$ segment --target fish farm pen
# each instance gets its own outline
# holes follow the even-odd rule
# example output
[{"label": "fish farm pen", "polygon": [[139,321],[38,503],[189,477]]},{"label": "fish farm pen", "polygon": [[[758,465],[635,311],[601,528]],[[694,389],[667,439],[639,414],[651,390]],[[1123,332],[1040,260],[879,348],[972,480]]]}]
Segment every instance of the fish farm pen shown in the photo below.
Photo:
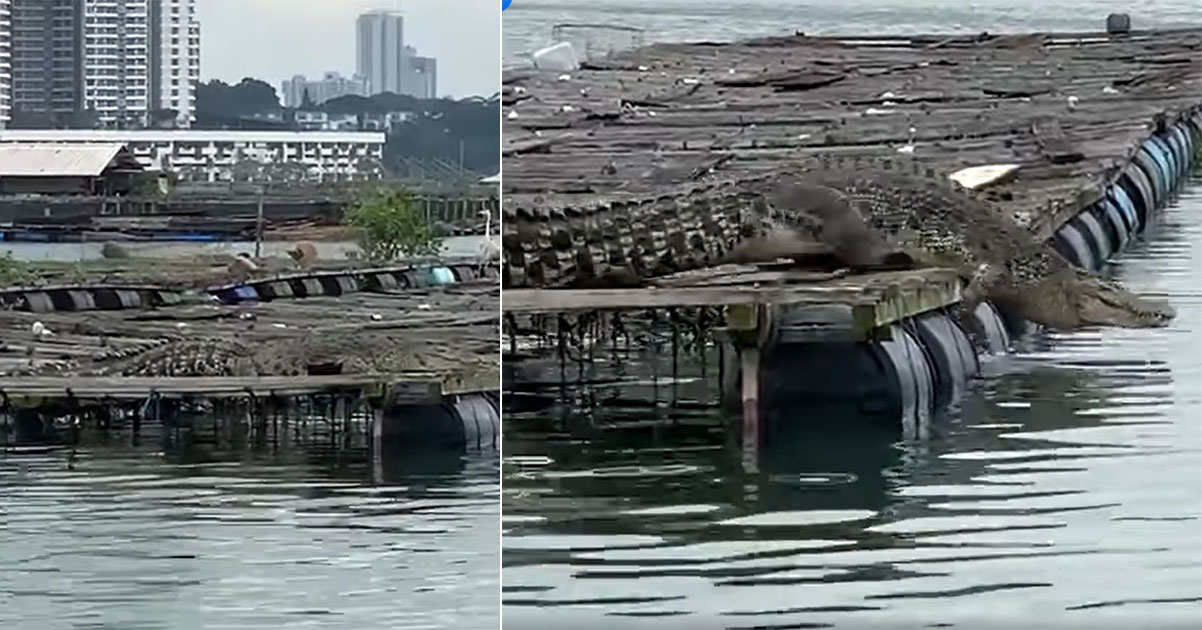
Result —
[{"label": "fish farm pen", "polygon": [[[343,211],[352,200],[349,194],[317,190],[302,194],[273,191],[261,199],[252,187],[243,186],[239,190],[221,193],[188,192],[164,198],[91,197],[44,195],[0,196],[0,240],[10,242],[72,242],[110,240],[211,241],[254,238],[258,228],[260,203],[265,231],[270,232],[306,226],[336,226],[341,223]],[[483,234],[485,229],[484,211],[496,216],[499,202],[494,191],[475,190],[462,193],[415,193],[415,204],[445,234],[454,236]]]},{"label": "fish farm pen", "polygon": [[[494,449],[499,435],[497,321],[499,294],[496,269],[461,261],[438,266],[419,265],[282,274],[196,292],[157,287],[100,284],[12,288],[0,292],[0,442],[17,447],[54,443],[88,431],[140,433],[151,428],[277,441],[321,434],[332,444],[362,442],[382,450],[386,445]],[[204,357],[171,350],[189,341],[239,348],[313,346],[328,354],[307,355],[299,373],[248,375],[196,371]],[[157,356],[161,372],[109,370],[105,367],[137,365],[140,358]],[[179,366],[201,374],[177,375]],[[344,367],[368,356],[358,369]]]},{"label": "fish farm pen", "polygon": [[[1202,28],[1118,33],[882,37],[779,37],[731,43],[658,44],[586,61],[575,71],[513,70],[504,76],[504,208],[579,207],[592,201],[654,195],[715,175],[735,176],[784,170],[800,156],[898,156],[949,177],[983,166],[993,174],[968,186],[1080,267],[1095,271],[1147,228],[1185,179],[1202,151]],[[840,403],[921,434],[930,414],[955,399],[979,367],[979,356],[947,309],[961,299],[959,280],[951,270],[930,269],[839,276],[764,265],[715,268],[658,279],[655,287],[640,289],[505,289],[505,404],[522,405],[523,393],[559,388],[564,405],[592,405],[597,419],[609,403],[592,399],[597,387],[618,382],[650,391],[658,408],[683,404],[741,410],[744,448],[751,459],[785,407]],[[1005,353],[1028,325],[984,302],[975,313],[993,353]],[[626,374],[629,359],[642,356],[652,373]]]}]

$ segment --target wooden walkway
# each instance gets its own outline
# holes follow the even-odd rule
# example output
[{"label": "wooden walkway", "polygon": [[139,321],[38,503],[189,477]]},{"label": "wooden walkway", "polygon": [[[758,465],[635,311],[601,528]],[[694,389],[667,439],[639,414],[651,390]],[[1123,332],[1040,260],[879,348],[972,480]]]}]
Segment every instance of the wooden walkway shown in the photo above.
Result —
[{"label": "wooden walkway", "polygon": [[795,329],[821,329],[824,334],[863,340],[883,326],[936,309],[953,305],[961,300],[961,282],[953,271],[941,269],[890,272],[822,279],[824,275],[801,271],[763,271],[753,267],[726,266],[667,278],[656,288],[638,289],[543,290],[533,289],[504,291],[505,313],[517,315],[578,313],[588,311],[630,311],[710,306],[721,307],[747,306],[767,309],[772,312],[772,319]]},{"label": "wooden walkway", "polygon": [[1108,36],[1099,33],[951,37],[939,36],[837,38],[796,36],[722,44],[659,44],[592,61],[572,73],[513,71],[504,77],[504,202],[529,205],[535,195],[566,204],[584,197],[642,194],[702,178],[712,169],[735,174],[783,168],[798,154],[896,155],[901,148],[942,173],[987,164],[1016,164],[1021,168],[1013,181],[990,188],[992,200],[1023,224],[1046,237],[1082,208],[1096,201],[1156,123],[1202,103],[1202,28]]}]

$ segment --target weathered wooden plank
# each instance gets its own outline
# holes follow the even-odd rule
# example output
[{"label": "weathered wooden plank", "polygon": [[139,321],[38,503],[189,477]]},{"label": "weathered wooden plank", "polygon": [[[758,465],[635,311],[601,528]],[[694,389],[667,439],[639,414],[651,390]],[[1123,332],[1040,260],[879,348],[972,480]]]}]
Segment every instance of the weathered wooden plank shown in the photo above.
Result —
[{"label": "weathered wooden plank", "polygon": [[[843,305],[857,308],[861,321],[890,323],[898,319],[959,301],[960,281],[955,271],[942,269],[926,269],[847,276],[820,282],[758,286],[751,284],[764,277],[762,272],[748,271],[745,285],[729,284],[725,286],[674,286],[639,289],[547,290],[527,289],[506,291],[502,308],[507,313],[522,314],[617,310],[659,309],[680,307],[754,305],[793,306],[803,309],[808,305]],[[730,282],[729,272],[720,270],[716,272]]]},{"label": "weathered wooden plank", "polygon": [[201,377],[179,378],[105,377],[0,377],[0,392],[11,398],[24,397],[93,399],[98,398],[129,399],[145,398],[153,394],[165,397],[195,397],[214,398],[256,396],[292,396],[340,390],[373,390],[381,393],[391,384],[437,382],[436,378],[423,374],[410,377],[383,377],[374,375],[287,377]]}]

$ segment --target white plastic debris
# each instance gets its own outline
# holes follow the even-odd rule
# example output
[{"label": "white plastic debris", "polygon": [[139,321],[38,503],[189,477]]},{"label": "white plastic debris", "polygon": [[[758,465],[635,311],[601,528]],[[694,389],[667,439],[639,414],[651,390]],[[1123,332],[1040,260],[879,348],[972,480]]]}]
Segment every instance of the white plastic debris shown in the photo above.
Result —
[{"label": "white plastic debris", "polygon": [[511,110],[507,115],[507,119],[512,120],[517,119],[518,117],[516,110]]},{"label": "white plastic debris", "polygon": [[887,115],[895,113],[895,110],[887,109],[869,108],[865,111],[865,115],[873,116],[876,115]]},{"label": "white plastic debris", "polygon": [[430,310],[432,309],[431,305],[423,303],[424,304],[421,304],[417,305],[418,310]]},{"label": "white plastic debris", "polygon": [[557,81],[563,82],[570,81],[572,77],[571,76],[570,74],[562,74],[557,77]]},{"label": "white plastic debris", "polygon": [[370,315],[370,319],[374,321],[380,321],[383,319],[382,315],[381,315],[377,313],[373,313]]},{"label": "white plastic debris", "polygon": [[36,337],[45,337],[52,336],[54,333],[40,321],[35,321],[31,327],[31,333]]},{"label": "white plastic debris", "polygon": [[579,66],[578,59],[570,42],[561,42],[532,53],[532,60],[535,68],[543,70],[575,71]]}]

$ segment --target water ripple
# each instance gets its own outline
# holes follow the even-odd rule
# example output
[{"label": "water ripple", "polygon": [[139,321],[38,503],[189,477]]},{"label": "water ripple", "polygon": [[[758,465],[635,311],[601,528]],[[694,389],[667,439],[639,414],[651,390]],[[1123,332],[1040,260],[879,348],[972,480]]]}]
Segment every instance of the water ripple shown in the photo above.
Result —
[{"label": "water ripple", "polygon": [[3,507],[6,525],[0,532],[0,626],[6,630],[58,628],[191,628],[496,627],[498,463],[488,458],[465,459],[452,453],[438,472],[416,471],[387,472],[384,485],[372,485],[368,466],[351,453],[338,456],[304,455],[304,461],[258,457],[253,461],[179,462],[175,456],[137,449],[95,447],[78,452],[71,470],[64,455],[0,457],[0,483],[6,495]]},{"label": "water ripple", "polygon": [[[647,628],[708,627],[713,619],[726,627],[941,627],[1198,627],[1202,616],[1202,491],[1202,353],[1202,256],[1202,191],[1195,187],[1110,271],[1141,291],[1166,295],[1180,310],[1171,327],[1154,330],[1097,330],[1055,335],[1028,354],[998,360],[955,415],[936,420],[930,440],[905,442],[893,431],[841,419],[808,429],[799,409],[799,434],[767,446],[757,471],[744,471],[738,451],[685,431],[625,432],[613,440],[574,436],[570,429],[546,438],[523,427],[547,425],[535,412],[510,414],[505,448],[526,463],[506,467],[505,616],[507,627],[528,628],[577,623],[584,627],[624,627],[607,621],[617,616]],[[635,415],[621,421],[631,428],[652,418]]]}]

